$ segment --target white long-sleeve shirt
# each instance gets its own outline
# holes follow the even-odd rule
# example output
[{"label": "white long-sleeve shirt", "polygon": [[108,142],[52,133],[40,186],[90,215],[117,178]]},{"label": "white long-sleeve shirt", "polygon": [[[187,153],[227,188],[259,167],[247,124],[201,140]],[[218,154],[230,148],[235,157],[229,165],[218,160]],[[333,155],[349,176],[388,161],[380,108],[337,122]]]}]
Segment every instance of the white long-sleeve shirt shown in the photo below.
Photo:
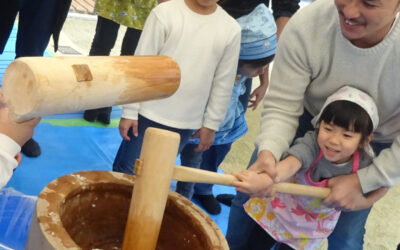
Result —
[{"label": "white long-sleeve shirt", "polygon": [[14,169],[17,167],[18,163],[15,158],[16,154],[20,152],[21,148],[16,142],[7,136],[3,134],[0,134],[0,188],[4,187],[8,182],[12,175]]},{"label": "white long-sleeve shirt", "polygon": [[339,22],[339,17],[333,0],[318,0],[296,13],[285,27],[279,42],[271,77],[270,86],[265,96],[261,122],[261,131],[256,141],[259,150],[267,149],[271,151],[277,160],[288,147],[294,136],[298,123],[298,117],[302,114],[304,106],[313,116],[317,115],[327,97],[341,87],[345,85],[350,85],[370,94],[377,104],[380,123],[375,133],[374,141],[385,143],[393,143],[391,148],[382,151],[369,167],[358,171],[358,175],[362,188],[365,193],[383,186],[389,187],[395,185],[400,179],[400,26],[399,21],[395,21],[391,30],[381,42],[373,47],[364,49],[356,47],[342,35]]},{"label": "white long-sleeve shirt", "polygon": [[201,15],[190,10],[183,0],[173,0],[162,3],[153,9],[146,21],[135,55],[166,55],[172,57],[178,64],[181,70],[181,81],[177,92],[170,97],[164,99],[144,102],[137,104],[123,105],[122,117],[137,120],[138,113],[153,121],[172,127],[183,129],[197,129],[203,126],[216,131],[224,119],[227,108],[229,104],[236,73],[240,46],[240,35],[241,30],[239,24],[222,9],[218,6],[214,13],[207,15]]}]

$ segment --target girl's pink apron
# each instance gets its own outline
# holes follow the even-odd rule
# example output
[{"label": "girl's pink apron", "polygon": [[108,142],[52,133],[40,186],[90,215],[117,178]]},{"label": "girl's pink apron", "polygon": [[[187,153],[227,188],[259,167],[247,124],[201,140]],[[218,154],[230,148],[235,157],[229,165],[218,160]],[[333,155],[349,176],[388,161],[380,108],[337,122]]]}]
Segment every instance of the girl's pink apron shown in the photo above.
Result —
[{"label": "girl's pink apron", "polygon": [[[319,245],[323,239],[327,238],[334,229],[340,214],[340,211],[324,206],[321,198],[287,194],[281,193],[277,193],[274,197],[264,198],[252,198],[244,204],[245,211],[263,228],[275,239],[288,245],[296,249],[313,249]],[[310,177],[311,170],[322,157],[322,150],[315,162],[311,165],[305,173],[302,171],[297,173],[290,182],[301,184],[324,187],[327,186],[328,180],[326,179],[320,182],[313,182]],[[353,162],[353,173],[357,172],[359,165],[359,153],[355,151]]]}]

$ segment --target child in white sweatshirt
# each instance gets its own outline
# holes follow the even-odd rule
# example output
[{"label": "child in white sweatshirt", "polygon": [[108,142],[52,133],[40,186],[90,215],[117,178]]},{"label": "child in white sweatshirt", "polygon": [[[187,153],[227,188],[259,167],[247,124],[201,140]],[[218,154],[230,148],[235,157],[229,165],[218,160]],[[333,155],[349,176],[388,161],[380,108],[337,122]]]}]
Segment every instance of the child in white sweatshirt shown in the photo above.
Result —
[{"label": "child in white sweatshirt", "polygon": [[204,1],[198,0],[172,0],[161,4],[154,8],[147,19],[136,50],[134,55],[164,55],[172,57],[179,65],[181,72],[181,80],[179,88],[173,96],[164,99],[126,105],[123,106],[122,117],[119,125],[120,133],[123,139],[113,165],[113,170],[132,174],[134,162],[139,156],[146,127],[153,127],[165,129],[178,133],[181,138],[179,152],[187,142],[190,136],[199,137],[199,142],[197,150],[205,151],[213,144],[215,132],[223,121],[231,98],[238,61],[240,46],[241,29],[239,24],[217,4],[217,0]]}]

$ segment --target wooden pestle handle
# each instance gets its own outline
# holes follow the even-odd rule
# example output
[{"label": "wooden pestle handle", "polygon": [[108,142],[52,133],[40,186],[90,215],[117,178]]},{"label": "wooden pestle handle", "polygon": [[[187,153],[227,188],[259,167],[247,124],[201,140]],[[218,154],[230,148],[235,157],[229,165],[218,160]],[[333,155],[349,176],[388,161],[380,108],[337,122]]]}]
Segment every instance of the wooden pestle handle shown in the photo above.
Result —
[{"label": "wooden pestle handle", "polygon": [[179,134],[170,131],[149,127],[145,132],[144,138],[139,161],[136,162],[135,169],[140,168],[136,175],[135,185],[133,189],[129,212],[123,240],[122,249],[127,250],[137,249],[149,250],[156,249],[159,234],[166,205],[176,157],[178,150],[180,139]]},{"label": "wooden pestle handle", "polygon": [[[238,179],[232,175],[228,174],[221,174],[209,171],[187,167],[181,166],[175,166],[173,174],[173,179],[175,180],[187,182],[194,182],[216,184],[228,186],[232,186],[233,181]],[[330,192],[330,188],[317,187],[298,184],[290,183],[279,183],[275,185],[277,192],[317,197],[324,198],[328,196]]]}]

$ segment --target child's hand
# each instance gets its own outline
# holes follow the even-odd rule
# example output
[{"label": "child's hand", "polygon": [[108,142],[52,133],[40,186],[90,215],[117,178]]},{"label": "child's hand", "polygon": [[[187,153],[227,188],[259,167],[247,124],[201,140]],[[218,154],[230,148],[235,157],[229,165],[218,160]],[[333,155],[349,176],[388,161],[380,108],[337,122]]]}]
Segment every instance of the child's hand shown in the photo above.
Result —
[{"label": "child's hand", "polygon": [[273,196],[275,193],[274,183],[272,179],[265,173],[258,173],[254,171],[248,170],[244,170],[238,173],[231,173],[239,180],[232,183],[235,186],[237,191],[243,192],[248,194],[253,197]]},{"label": "child's hand", "polygon": [[253,91],[250,95],[249,98],[249,103],[248,108],[252,108],[252,110],[255,110],[263,98],[266,92],[266,91],[268,84],[266,85],[261,85],[255,89]]},{"label": "child's hand", "polygon": [[129,141],[131,139],[128,135],[129,128],[130,129],[132,129],[132,132],[135,137],[139,136],[138,135],[138,120],[134,120],[123,118],[121,118],[119,125],[119,131],[122,138]]},{"label": "child's hand", "polygon": [[190,137],[193,138],[199,138],[200,140],[199,144],[198,145],[195,149],[196,152],[208,150],[212,145],[214,141],[215,133],[215,131],[211,129],[205,127],[201,127],[197,132]]}]

